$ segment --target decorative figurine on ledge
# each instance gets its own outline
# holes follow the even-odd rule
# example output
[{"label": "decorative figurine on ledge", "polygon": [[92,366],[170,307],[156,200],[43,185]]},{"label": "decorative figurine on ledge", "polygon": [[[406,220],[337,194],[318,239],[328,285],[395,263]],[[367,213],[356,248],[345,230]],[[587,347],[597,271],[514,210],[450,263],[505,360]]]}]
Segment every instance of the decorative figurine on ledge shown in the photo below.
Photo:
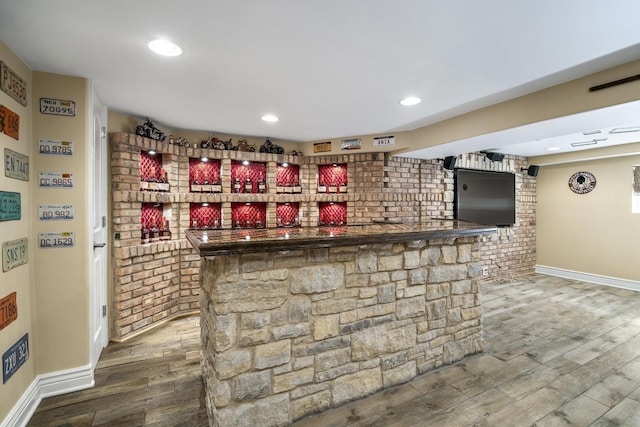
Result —
[{"label": "decorative figurine on ledge", "polygon": [[257,151],[255,145],[249,144],[247,140],[246,139],[242,139],[238,141],[238,145],[234,147],[234,150],[238,151],[247,152],[253,152]]},{"label": "decorative figurine on ledge", "polygon": [[159,141],[165,141],[166,137],[164,133],[155,127],[154,123],[147,118],[144,124],[140,125],[136,127],[136,133],[137,135],[153,139]]},{"label": "decorative figurine on ledge", "polygon": [[303,152],[299,150],[293,150],[289,152],[286,154],[293,156],[303,156]]},{"label": "decorative figurine on ledge", "polygon": [[272,143],[272,141],[267,137],[265,141],[260,147],[259,152],[264,153],[281,154],[285,153],[283,147],[277,145]]}]

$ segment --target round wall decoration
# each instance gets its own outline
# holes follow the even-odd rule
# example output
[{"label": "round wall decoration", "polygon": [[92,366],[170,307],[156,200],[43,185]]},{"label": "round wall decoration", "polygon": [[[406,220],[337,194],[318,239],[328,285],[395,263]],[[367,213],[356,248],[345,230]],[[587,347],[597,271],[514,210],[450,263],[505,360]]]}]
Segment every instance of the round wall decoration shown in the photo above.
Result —
[{"label": "round wall decoration", "polygon": [[568,182],[569,187],[574,193],[579,194],[585,194],[591,192],[595,188],[596,184],[596,179],[594,175],[588,172],[582,171],[576,173],[571,176]]}]

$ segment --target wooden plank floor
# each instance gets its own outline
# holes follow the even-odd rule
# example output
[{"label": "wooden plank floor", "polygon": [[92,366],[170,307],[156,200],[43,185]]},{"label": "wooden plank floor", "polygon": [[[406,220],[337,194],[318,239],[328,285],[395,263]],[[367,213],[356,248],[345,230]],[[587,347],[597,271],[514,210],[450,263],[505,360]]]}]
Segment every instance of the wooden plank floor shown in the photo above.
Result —
[{"label": "wooden plank floor", "polygon": [[[294,427],[364,426],[397,427],[420,426],[640,426],[640,293],[540,275],[531,275],[510,283],[484,285],[482,289],[486,351],[455,364],[423,375],[408,383],[295,422]],[[197,317],[177,320],[123,344],[110,344],[106,349],[96,370],[96,388],[43,400],[28,426],[207,426],[206,414],[203,405],[199,363],[199,327]]]},{"label": "wooden plank floor", "polygon": [[123,343],[111,343],[105,348],[95,371],[95,388],[44,399],[29,423],[29,427],[86,427],[90,426],[113,427],[121,426],[186,427],[208,426],[200,369],[200,337],[199,316],[177,319]]}]

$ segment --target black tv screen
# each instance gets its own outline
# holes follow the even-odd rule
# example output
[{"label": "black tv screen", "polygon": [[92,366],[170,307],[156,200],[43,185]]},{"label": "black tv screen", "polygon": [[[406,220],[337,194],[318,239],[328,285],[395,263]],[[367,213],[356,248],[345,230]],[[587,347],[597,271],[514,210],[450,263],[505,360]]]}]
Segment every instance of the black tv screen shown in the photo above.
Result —
[{"label": "black tv screen", "polygon": [[515,221],[515,177],[514,173],[464,169],[459,168],[454,171],[455,192],[454,203],[454,214],[456,219],[481,224],[501,226],[513,225]]}]

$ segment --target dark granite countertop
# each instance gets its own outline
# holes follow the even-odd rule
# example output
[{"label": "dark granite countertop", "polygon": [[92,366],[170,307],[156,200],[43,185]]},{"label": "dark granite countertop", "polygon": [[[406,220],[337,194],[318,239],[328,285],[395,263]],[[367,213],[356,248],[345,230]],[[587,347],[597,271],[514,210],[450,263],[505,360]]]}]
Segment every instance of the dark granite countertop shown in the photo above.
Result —
[{"label": "dark granite countertop", "polygon": [[416,223],[379,223],[360,225],[321,227],[214,230],[187,230],[186,237],[193,246],[200,251],[201,256],[223,255],[249,253],[268,252],[361,245],[462,237],[495,233],[497,228],[493,226],[481,225],[453,220],[433,220],[428,222]]}]

